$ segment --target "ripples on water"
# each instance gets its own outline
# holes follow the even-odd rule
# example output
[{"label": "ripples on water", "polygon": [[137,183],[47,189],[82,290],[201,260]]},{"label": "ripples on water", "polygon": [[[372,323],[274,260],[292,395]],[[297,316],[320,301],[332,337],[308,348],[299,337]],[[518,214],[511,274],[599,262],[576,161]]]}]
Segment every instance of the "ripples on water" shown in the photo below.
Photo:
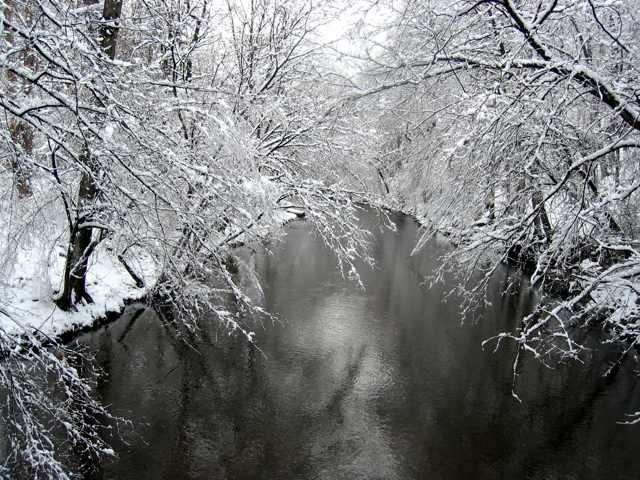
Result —
[{"label": "ripples on water", "polygon": [[534,301],[532,292],[525,288],[510,297],[491,292],[493,306],[483,309],[480,322],[461,325],[456,298],[441,302],[446,285],[427,290],[420,282],[435,267],[438,245],[434,244],[410,258],[418,229],[409,217],[394,216],[399,232],[380,229],[372,215],[366,220],[375,230],[374,252],[378,267],[374,270],[361,269],[366,291],[341,278],[332,256],[303,222],[291,224],[283,244],[275,246],[275,254],[256,257],[267,309],[280,315],[281,324],[256,327],[256,339],[264,355],[212,324],[204,329],[202,339],[191,346],[176,340],[152,311],[137,312],[132,307],[119,321],[79,339],[93,350],[106,373],[97,393],[113,411],[134,421],[137,432],[124,434],[126,443],[116,443],[118,459],[104,465],[104,478],[121,479],[561,479],[638,479],[640,429],[617,424],[639,399],[634,374],[624,367],[611,382],[602,381],[600,370],[574,364],[549,370],[528,359],[522,365],[517,390],[524,403],[517,403],[511,396],[513,346],[506,344],[496,353],[481,350],[481,341],[512,326]]}]

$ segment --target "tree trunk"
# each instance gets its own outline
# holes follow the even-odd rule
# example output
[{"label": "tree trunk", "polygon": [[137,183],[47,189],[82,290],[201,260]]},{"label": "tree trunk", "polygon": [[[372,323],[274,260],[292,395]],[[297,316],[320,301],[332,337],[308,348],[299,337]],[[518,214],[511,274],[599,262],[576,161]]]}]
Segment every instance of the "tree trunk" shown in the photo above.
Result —
[{"label": "tree trunk", "polygon": [[[15,179],[15,183],[19,199],[32,195],[30,179],[29,159],[33,150],[33,128],[27,123],[16,117],[8,119],[8,128],[11,140],[14,146],[14,154],[10,164]],[[32,84],[28,82],[24,82],[18,78],[16,74],[7,70],[8,89],[9,95],[27,96],[31,93]],[[18,57],[24,67],[33,70],[36,64],[35,57],[30,48],[25,49],[13,54]],[[9,23],[14,19],[14,7],[13,0],[5,0],[4,16]],[[5,41],[14,48],[14,35],[12,29],[5,29]],[[26,22],[30,21],[33,14],[29,5],[21,12]]]},{"label": "tree trunk", "polygon": [[33,147],[33,131],[30,125],[19,119],[14,118],[9,120],[8,124],[10,135],[12,142],[15,146],[14,151],[14,155],[11,161],[11,167],[15,179],[15,183],[19,198],[29,197],[32,193],[30,178],[30,170],[28,160],[32,153]]},{"label": "tree trunk", "polygon": [[119,30],[118,21],[121,15],[123,0],[105,0],[103,11],[103,22],[99,30],[100,42],[103,51],[111,60],[115,59],[117,40]]},{"label": "tree trunk", "polygon": [[495,193],[494,188],[495,187],[491,186],[485,197],[485,210],[489,222],[493,222],[495,219]]},{"label": "tree trunk", "polygon": [[388,184],[384,176],[380,167],[376,169],[382,185],[384,189],[384,194],[388,194],[390,193],[390,189]]},{"label": "tree trunk", "polygon": [[538,188],[534,188],[532,194],[532,200],[533,208],[538,210],[534,221],[536,232],[539,237],[544,237],[547,244],[551,243],[552,237],[552,229],[546,210],[544,203],[544,197],[542,193]]},{"label": "tree trunk", "polygon": [[[57,305],[64,310],[69,310],[77,303],[81,301],[92,303],[92,299],[86,290],[86,276],[89,258],[99,241],[93,239],[93,228],[86,225],[93,217],[93,204],[99,193],[99,189],[92,175],[83,170],[80,181],[77,205],[77,215],[71,231],[64,273],[62,290],[56,301]],[[81,157],[82,163],[89,166],[91,162],[89,156],[88,148],[85,149]]]},{"label": "tree trunk", "polygon": [[[94,235],[94,229],[90,224],[95,217],[94,204],[100,193],[99,185],[96,181],[99,175],[99,164],[91,156],[89,145],[85,145],[84,149],[80,157],[80,162],[83,167],[78,190],[77,209],[76,218],[71,229],[63,280],[63,287],[56,301],[57,305],[64,310],[70,310],[76,303],[84,301],[92,304],[92,299],[86,289],[86,277],[89,258],[101,239],[101,233]],[[115,57],[118,31],[117,22],[120,16],[122,7],[122,0],[105,0],[103,11],[103,23],[99,30],[100,44],[103,51],[112,61]]]}]

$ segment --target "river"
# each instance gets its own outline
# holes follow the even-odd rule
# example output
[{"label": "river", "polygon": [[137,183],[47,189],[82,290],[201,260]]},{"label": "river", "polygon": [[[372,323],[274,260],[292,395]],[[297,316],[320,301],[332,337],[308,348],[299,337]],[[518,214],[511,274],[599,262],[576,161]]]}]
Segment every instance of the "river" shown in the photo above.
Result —
[{"label": "river", "polygon": [[410,257],[419,230],[411,217],[393,216],[398,232],[385,229],[371,212],[365,220],[373,230],[373,250],[377,268],[360,270],[366,290],[340,276],[333,257],[304,222],[292,222],[283,241],[270,246],[273,254],[257,254],[254,260],[263,287],[265,308],[279,315],[279,322],[262,322],[255,325],[258,350],[204,317],[201,339],[191,343],[180,342],[152,311],[131,306],[118,321],[77,339],[90,348],[105,373],[98,383],[97,395],[115,413],[131,420],[135,428],[122,428],[122,439],[113,444],[118,456],[102,465],[104,479],[399,479],[637,479],[640,462],[640,427],[617,424],[639,404],[633,365],[624,365],[611,380],[602,379],[601,353],[586,357],[584,365],[573,363],[548,369],[529,357],[522,362],[517,386],[521,404],[511,396],[514,347],[507,343],[496,352],[481,347],[482,340],[515,326],[519,316],[530,309],[536,296],[525,284],[514,294],[502,296],[497,281],[488,295],[492,304],[482,308],[477,322],[461,322],[456,296],[442,300],[451,283],[428,288],[421,281],[437,264],[437,254],[444,246],[432,241],[421,253]]}]

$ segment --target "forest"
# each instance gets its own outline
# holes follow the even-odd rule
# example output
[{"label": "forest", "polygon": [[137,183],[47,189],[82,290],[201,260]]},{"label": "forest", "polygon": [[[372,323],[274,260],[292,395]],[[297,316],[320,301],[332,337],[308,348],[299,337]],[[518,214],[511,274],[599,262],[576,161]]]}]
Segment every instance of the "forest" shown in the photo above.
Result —
[{"label": "forest", "polygon": [[[278,317],[248,290],[260,288],[254,269],[239,251],[281,241],[289,224],[300,216],[333,255],[339,275],[363,289],[362,268],[375,265],[371,232],[358,221],[363,211],[402,212],[418,220],[421,231],[412,248],[415,256],[434,241],[447,243],[435,269],[423,278],[425,290],[454,276],[449,288],[463,317],[490,303],[486,296],[496,275],[508,267],[517,279],[504,285],[505,296],[524,281],[540,298],[536,307],[517,318],[513,328],[493,332],[484,339],[487,349],[512,348],[514,402],[519,362],[527,356],[551,368],[559,362],[581,363],[592,348],[585,343],[585,330],[598,330],[601,345],[614,348],[617,356],[600,367],[606,376],[637,357],[640,330],[640,3],[635,0],[374,0],[313,2],[306,0],[0,0],[0,110],[0,478],[77,479],[82,469],[69,459],[69,450],[90,462],[114,455],[103,426],[126,421],[95,396],[95,375],[78,366],[87,355],[63,340],[65,334],[94,326],[132,302],[143,302],[163,314],[179,339],[195,336],[209,321],[260,349],[255,318],[276,322]],[[640,422],[640,414],[629,404],[627,423]]]}]

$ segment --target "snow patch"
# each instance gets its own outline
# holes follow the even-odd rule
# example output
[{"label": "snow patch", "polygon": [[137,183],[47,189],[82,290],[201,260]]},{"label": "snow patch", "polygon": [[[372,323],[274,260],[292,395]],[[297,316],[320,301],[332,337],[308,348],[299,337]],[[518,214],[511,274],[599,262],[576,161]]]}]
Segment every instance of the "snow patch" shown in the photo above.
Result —
[{"label": "snow patch", "polygon": [[92,257],[87,276],[87,289],[95,303],[78,305],[76,311],[64,312],[55,305],[53,292],[59,287],[56,283],[61,277],[61,268],[65,260],[57,254],[54,266],[50,265],[49,272],[40,272],[33,265],[38,262],[27,261],[35,256],[38,252],[22,252],[15,268],[15,272],[6,282],[0,283],[0,327],[9,334],[19,334],[31,330],[37,330],[47,335],[54,336],[73,329],[91,326],[108,313],[122,311],[126,302],[143,298],[156,280],[156,269],[150,258],[141,257],[135,266],[145,283],[145,288],[137,288],[133,280],[112,252],[102,248],[97,250]]}]

